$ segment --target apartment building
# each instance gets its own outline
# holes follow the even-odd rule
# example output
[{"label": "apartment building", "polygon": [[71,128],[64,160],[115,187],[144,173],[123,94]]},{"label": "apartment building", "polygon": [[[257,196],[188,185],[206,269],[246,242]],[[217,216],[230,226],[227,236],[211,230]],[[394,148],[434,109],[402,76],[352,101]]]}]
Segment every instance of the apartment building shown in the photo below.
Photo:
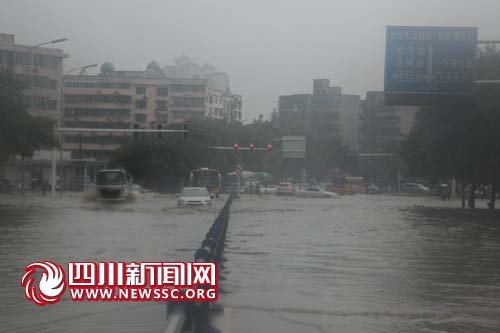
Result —
[{"label": "apartment building", "polygon": [[[232,121],[241,120],[241,96],[208,88],[206,79],[167,78],[152,68],[145,71],[113,71],[92,76],[81,75],[69,76],[64,78],[63,127],[96,129],[100,128],[123,129],[158,129],[165,128],[167,124],[181,123],[197,117],[207,117]],[[131,134],[124,132],[94,132],[90,131],[69,132],[64,135],[63,144],[64,149],[72,151],[72,156],[79,158],[88,158],[107,159],[113,150],[130,140]]]},{"label": "apartment building", "polygon": [[360,139],[361,147],[364,152],[392,152],[403,140],[409,133],[415,122],[415,116],[420,108],[416,106],[385,106],[385,94],[381,91],[370,91],[366,93],[366,98],[362,103],[362,111],[360,119]]},{"label": "apartment building", "polygon": [[59,120],[60,112],[61,85],[63,68],[63,59],[65,56],[62,50],[56,48],[42,47],[35,47],[27,45],[16,44],[14,35],[0,33],[0,67],[13,71],[16,77],[24,83],[24,87],[25,103],[29,113],[35,116],[42,116],[51,118],[55,120]]}]

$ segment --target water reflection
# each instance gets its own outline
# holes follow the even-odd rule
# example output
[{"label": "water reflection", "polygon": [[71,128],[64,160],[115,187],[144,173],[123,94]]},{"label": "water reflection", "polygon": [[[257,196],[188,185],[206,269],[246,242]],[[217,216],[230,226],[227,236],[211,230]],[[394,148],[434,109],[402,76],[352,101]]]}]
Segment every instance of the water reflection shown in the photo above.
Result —
[{"label": "water reflection", "polygon": [[[421,198],[399,198],[360,195],[333,200],[250,196],[237,201],[233,206],[222,268],[221,294],[225,309],[224,319],[231,332],[497,332],[500,327],[500,227],[498,215],[465,212],[457,214],[445,208],[458,204]],[[92,331],[159,332],[166,318],[163,304],[86,303],[76,304],[64,299],[61,305],[38,308],[25,300],[18,281],[26,264],[34,260],[49,259],[62,263],[72,260],[110,261],[155,260],[190,260],[211,224],[215,213],[205,210],[194,211],[175,208],[175,197],[147,194],[143,200],[125,205],[104,205],[82,201],[77,197],[65,197],[54,200],[49,197],[0,197],[0,291],[4,297],[0,310],[4,331],[21,332],[87,332]],[[420,209],[416,205],[443,205],[441,209]]]},{"label": "water reflection", "polygon": [[[276,198],[271,201],[256,198],[254,202],[241,202],[235,207],[238,213],[232,215],[229,238],[239,247],[235,250],[228,249],[226,254],[231,272],[224,284],[229,293],[223,301],[241,317],[248,311],[275,314],[273,323],[278,328],[284,321],[309,325],[311,330],[325,332],[407,332],[438,331],[497,332],[500,327],[500,226],[496,215],[488,219],[466,214],[455,216],[448,210],[405,209],[416,204],[453,205],[427,199],[356,196],[328,202],[320,200],[303,199],[297,204],[293,201]],[[246,254],[264,251],[270,255],[254,256]],[[290,331],[300,332],[301,328],[297,326]],[[249,204],[259,208],[253,212]]]}]

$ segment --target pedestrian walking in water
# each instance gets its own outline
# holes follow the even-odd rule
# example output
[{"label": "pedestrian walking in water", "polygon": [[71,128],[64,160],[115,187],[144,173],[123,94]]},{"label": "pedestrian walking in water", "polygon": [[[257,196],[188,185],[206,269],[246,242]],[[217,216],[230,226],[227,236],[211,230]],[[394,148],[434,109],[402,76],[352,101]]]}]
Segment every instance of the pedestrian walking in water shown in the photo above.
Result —
[{"label": "pedestrian walking in water", "polygon": [[50,185],[47,179],[45,179],[42,185],[42,193],[44,197],[46,195],[46,191],[49,189]]}]

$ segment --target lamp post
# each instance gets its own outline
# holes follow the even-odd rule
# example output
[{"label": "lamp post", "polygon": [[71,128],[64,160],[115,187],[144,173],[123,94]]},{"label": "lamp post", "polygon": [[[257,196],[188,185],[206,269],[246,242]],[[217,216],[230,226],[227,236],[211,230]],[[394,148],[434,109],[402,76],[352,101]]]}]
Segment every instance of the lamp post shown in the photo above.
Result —
[{"label": "lamp post", "polygon": [[[88,65],[75,68],[69,70],[65,73],[63,74],[60,87],[60,104],[59,124],[59,128],[63,127],[63,122],[64,102],[64,96],[63,91],[65,83],[65,78],[70,74],[73,72],[80,70],[80,74],[85,70],[89,68],[97,67],[99,65],[95,64],[92,64]],[[63,159],[63,146],[62,148],[63,140],[62,133],[60,133],[59,138],[59,142],[61,146],[60,149],[60,155],[59,159],[60,168],[59,175],[60,173],[60,178],[62,181],[63,169],[62,163]]]},{"label": "lamp post", "polygon": [[38,47],[46,45],[59,43],[67,40],[66,38],[62,38],[60,39],[56,39],[48,42],[40,43],[29,48],[28,52],[30,56],[30,66],[31,70],[30,81],[30,89],[32,90],[30,96],[30,106],[32,109],[33,105],[33,89],[34,59],[33,50]]}]

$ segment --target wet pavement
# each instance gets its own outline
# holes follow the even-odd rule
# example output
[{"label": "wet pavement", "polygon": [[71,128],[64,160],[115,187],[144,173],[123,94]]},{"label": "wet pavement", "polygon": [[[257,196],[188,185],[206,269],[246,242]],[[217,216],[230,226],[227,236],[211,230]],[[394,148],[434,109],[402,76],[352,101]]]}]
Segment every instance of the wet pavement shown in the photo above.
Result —
[{"label": "wet pavement", "polygon": [[[329,199],[314,199],[270,196],[246,196],[234,203],[228,229],[225,268],[221,271],[225,279],[221,283],[221,299],[226,310],[218,325],[228,332],[500,332],[500,220],[497,215],[460,213],[445,207],[458,207],[458,202],[442,202],[435,199],[360,195]],[[0,195],[0,291],[4,299],[0,308],[0,318],[4,326],[0,331],[17,332],[159,332],[165,321],[165,305],[156,303],[72,303],[66,298],[57,305],[40,308],[26,301],[19,283],[24,268],[29,262],[49,259],[59,263],[70,261],[165,261],[190,260],[213,220],[214,211],[175,208],[175,197],[148,193],[135,203],[108,205],[82,201],[77,194],[56,199],[31,195],[26,197]],[[446,208],[421,209],[414,205]]]}]

